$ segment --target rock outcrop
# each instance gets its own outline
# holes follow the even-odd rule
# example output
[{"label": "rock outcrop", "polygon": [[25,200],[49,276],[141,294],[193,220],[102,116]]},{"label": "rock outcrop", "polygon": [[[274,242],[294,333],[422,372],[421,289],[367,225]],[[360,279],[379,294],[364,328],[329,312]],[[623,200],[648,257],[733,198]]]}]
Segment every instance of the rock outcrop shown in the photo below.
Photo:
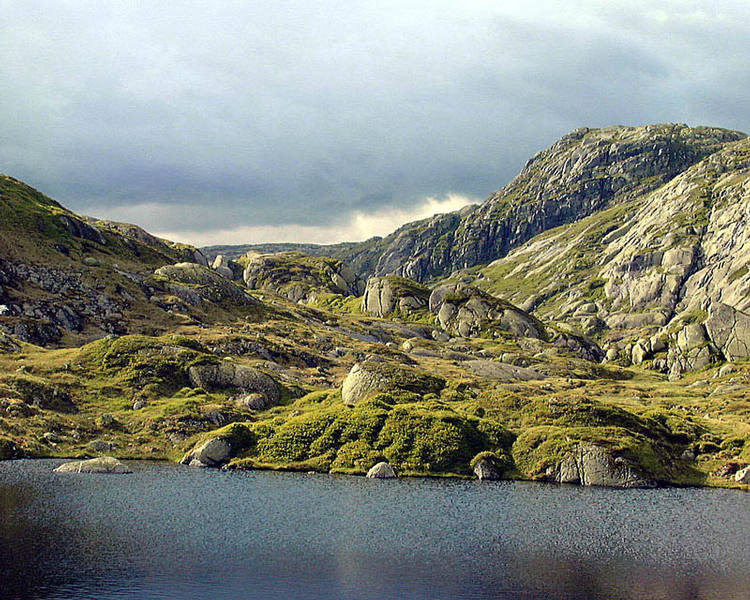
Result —
[{"label": "rock outcrop", "polygon": [[240,305],[257,305],[258,301],[237,285],[211,269],[195,263],[180,263],[173,265],[168,265],[155,270],[156,283],[162,285],[165,290],[192,305],[199,305],[205,301],[217,303],[228,302]]},{"label": "rock outcrop", "polygon": [[392,315],[400,315],[407,316],[422,310],[426,312],[430,295],[430,289],[413,281],[399,276],[390,275],[382,277],[373,277],[368,280],[362,301],[362,311],[371,315],[379,317],[384,317]]},{"label": "rock outcrop", "polygon": [[194,365],[188,369],[189,378],[192,385],[207,390],[219,389],[237,391],[241,396],[253,393],[261,395],[264,400],[265,408],[278,403],[280,396],[280,391],[276,383],[271,377],[256,369],[247,366],[235,364],[227,360],[217,364]]},{"label": "rock outcrop", "polygon": [[233,261],[231,261],[223,255],[216,256],[211,266],[212,269],[227,279],[232,280],[240,278],[236,275],[242,275],[242,268]]},{"label": "rock outcrop", "polygon": [[615,457],[611,452],[599,446],[582,444],[575,447],[567,457],[554,467],[549,469],[548,476],[552,477],[556,482],[576,484],[587,486],[601,486],[627,488],[633,488],[654,487],[654,482],[649,478],[637,467],[622,457]]},{"label": "rock outcrop", "polygon": [[359,296],[364,288],[364,281],[360,278],[346,265],[341,261],[334,258],[309,256],[300,252],[283,252],[276,254],[260,254],[252,253],[246,257],[246,263],[243,278],[247,288],[270,291],[281,295],[295,302],[307,302],[325,294],[339,294],[345,296]]},{"label": "rock outcrop", "polygon": [[95,473],[118,474],[127,474],[132,472],[127,466],[120,461],[112,457],[100,457],[89,460],[76,461],[64,463],[53,470],[57,473]]},{"label": "rock outcrop", "polygon": [[491,295],[475,287],[461,283],[446,283],[434,289],[429,298],[429,310],[437,316],[443,329],[456,336],[467,337],[476,337],[486,333],[491,333],[499,331],[522,337],[528,337],[545,340],[547,336],[543,324],[527,313],[507,302]]},{"label": "rock outcrop", "polygon": [[385,462],[379,462],[369,469],[366,475],[367,478],[382,479],[392,479],[397,477],[396,473],[389,463]]}]

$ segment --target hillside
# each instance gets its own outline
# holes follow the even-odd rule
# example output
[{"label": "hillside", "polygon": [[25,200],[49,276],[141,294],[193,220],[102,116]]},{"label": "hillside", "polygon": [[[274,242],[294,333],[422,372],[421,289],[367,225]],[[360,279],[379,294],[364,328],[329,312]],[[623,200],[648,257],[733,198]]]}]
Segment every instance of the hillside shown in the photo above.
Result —
[{"label": "hillside", "polygon": [[[507,185],[489,196],[482,204],[405,225],[384,238],[373,238],[361,243],[318,246],[304,251],[342,259],[362,276],[398,274],[423,282],[447,276],[457,270],[490,262],[542,232],[641,196],[659,187],[694,164],[727,144],[745,137],[745,133],[710,127],[691,127],[681,124],[662,124],[636,127],[615,126],[600,129],[582,128],[575,130],[530,159],[519,174]],[[236,255],[233,247],[220,247],[224,255]]]},{"label": "hillside", "polygon": [[553,229],[533,239],[468,278],[482,287],[546,318],[564,321],[579,331],[600,338],[620,358],[650,365],[677,377],[684,372],[726,359],[731,360],[749,356],[750,338],[748,309],[750,245],[745,225],[748,207],[750,171],[750,141],[740,140],[701,161],[654,192],[586,218],[574,224]]},{"label": "hillside", "polygon": [[[750,169],[750,143],[740,134],[717,129],[656,126],[578,131],[532,159],[518,178],[479,207],[423,221],[417,241],[410,236],[417,224],[360,246],[359,264],[394,264],[398,253],[430,286],[394,273],[363,280],[341,259],[293,251],[216,256],[210,266],[201,252],[151,236],[137,226],[79,217],[25,184],[4,176],[0,197],[0,457],[101,455],[182,460],[187,464],[240,469],[263,468],[362,474],[384,460],[400,475],[501,477],[624,487],[676,484],[746,486],[743,468],[750,463],[750,407],[745,392],[750,376],[748,241],[745,229]],[[487,263],[458,268],[460,256]],[[404,253],[384,252],[399,240]],[[502,255],[491,263],[484,258],[498,250]]]}]

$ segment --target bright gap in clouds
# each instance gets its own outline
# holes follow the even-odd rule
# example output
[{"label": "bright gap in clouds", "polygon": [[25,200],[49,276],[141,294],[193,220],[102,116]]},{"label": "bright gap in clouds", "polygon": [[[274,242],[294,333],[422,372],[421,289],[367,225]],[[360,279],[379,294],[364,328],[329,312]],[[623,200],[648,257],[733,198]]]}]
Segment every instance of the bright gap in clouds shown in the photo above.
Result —
[{"label": "bright gap in clouds", "polygon": [[477,203],[477,200],[458,194],[448,194],[443,198],[427,197],[416,207],[409,209],[382,209],[372,212],[355,212],[346,221],[333,223],[325,226],[317,226],[299,224],[246,226],[210,231],[176,231],[152,232],[156,235],[175,241],[188,243],[197,246],[272,243],[284,243],[288,242],[326,244],[363,241],[372,237],[388,235],[406,223],[431,217],[436,214],[456,211],[468,205]]}]

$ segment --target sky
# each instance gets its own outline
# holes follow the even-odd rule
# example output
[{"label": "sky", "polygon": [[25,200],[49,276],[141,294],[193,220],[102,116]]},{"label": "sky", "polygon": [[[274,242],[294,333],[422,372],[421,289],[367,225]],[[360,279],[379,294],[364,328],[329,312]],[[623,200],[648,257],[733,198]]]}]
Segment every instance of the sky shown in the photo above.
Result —
[{"label": "sky", "polygon": [[0,170],[32,185],[78,213],[135,223],[168,238],[196,244],[354,241],[388,233],[405,222],[479,202],[508,182],[531,156],[574,128],[671,122],[712,125],[750,132],[750,2],[639,2],[388,1],[162,1],[2,0],[0,7]]}]

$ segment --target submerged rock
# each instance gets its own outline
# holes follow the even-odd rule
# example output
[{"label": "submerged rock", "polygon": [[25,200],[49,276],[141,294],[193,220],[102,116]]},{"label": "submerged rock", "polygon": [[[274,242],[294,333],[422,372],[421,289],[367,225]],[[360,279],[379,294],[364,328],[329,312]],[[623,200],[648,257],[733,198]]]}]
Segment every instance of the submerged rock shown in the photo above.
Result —
[{"label": "submerged rock", "polygon": [[94,459],[79,461],[74,461],[62,464],[53,470],[57,473],[93,473],[122,474],[133,473],[124,463],[112,457],[99,457]]},{"label": "submerged rock", "polygon": [[367,472],[366,476],[367,478],[386,479],[396,478],[397,476],[395,472],[389,463],[385,462],[380,462],[375,465]]}]

